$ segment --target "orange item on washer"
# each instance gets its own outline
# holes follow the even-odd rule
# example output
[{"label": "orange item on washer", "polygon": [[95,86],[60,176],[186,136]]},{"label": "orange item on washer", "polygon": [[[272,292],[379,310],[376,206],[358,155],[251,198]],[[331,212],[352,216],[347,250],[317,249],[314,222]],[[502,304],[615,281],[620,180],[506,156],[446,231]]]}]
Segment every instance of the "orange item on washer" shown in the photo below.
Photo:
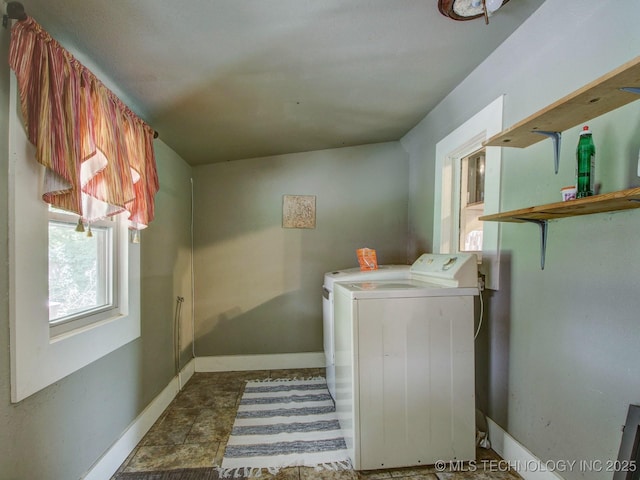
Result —
[{"label": "orange item on washer", "polygon": [[365,271],[377,270],[378,266],[376,252],[374,249],[366,248],[359,248],[357,252],[358,261],[360,266],[360,270]]}]

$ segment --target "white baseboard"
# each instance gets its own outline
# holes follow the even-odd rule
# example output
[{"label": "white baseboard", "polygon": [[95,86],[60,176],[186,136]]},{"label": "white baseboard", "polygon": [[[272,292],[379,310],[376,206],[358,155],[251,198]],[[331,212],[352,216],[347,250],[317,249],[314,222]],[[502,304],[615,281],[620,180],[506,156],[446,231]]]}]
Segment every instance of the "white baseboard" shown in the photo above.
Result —
[{"label": "white baseboard", "polygon": [[509,466],[515,470],[525,480],[564,480],[553,468],[564,467],[563,465],[542,461],[509,434],[491,419],[487,417],[489,439],[493,450],[501,456]]},{"label": "white baseboard", "polygon": [[196,360],[192,358],[183,368],[178,374],[179,388],[181,390],[193,375],[195,372],[195,368]]},{"label": "white baseboard", "polygon": [[195,361],[191,360],[151,402],[130,425],[121,436],[82,478],[86,480],[103,480],[111,478],[155,422],[161,415],[195,371]]},{"label": "white baseboard", "polygon": [[301,368],[321,368],[325,366],[325,357],[323,352],[310,352],[308,353],[272,354],[248,355],[212,356],[195,358],[195,372],[212,372],[235,371],[260,370],[292,369]]},{"label": "white baseboard", "polygon": [[195,372],[243,371],[248,370],[265,370],[307,368],[320,368],[325,366],[325,358],[322,352],[305,353],[235,356],[223,356],[201,357],[191,360],[169,383],[136,418],[121,436],[82,478],[86,480],[102,480],[111,478],[117,470]]}]

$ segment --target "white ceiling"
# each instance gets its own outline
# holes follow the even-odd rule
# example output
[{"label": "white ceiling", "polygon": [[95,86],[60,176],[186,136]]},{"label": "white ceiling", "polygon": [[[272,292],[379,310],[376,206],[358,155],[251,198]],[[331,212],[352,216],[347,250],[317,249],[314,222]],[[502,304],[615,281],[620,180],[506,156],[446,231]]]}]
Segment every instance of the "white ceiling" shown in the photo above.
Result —
[{"label": "white ceiling", "polygon": [[[117,87],[116,92],[160,134],[161,139],[192,165],[288,153],[399,140],[521,24],[545,0],[511,0],[492,17],[488,26],[481,19],[465,22],[452,21],[439,13],[436,0],[23,0],[24,9],[82,61],[89,57],[97,75],[104,73]],[[514,51],[514,61],[524,53]]]}]

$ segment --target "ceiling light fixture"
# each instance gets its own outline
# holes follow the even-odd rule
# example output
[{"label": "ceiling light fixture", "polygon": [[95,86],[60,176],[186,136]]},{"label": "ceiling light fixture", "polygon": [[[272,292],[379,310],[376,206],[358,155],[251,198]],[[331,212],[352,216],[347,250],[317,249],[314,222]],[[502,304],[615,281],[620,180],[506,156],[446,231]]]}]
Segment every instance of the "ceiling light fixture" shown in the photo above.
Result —
[{"label": "ceiling light fixture", "polygon": [[438,5],[439,11],[444,15],[454,20],[463,21],[470,20],[481,17],[485,17],[485,23],[489,24],[489,17],[510,0],[439,0]]}]

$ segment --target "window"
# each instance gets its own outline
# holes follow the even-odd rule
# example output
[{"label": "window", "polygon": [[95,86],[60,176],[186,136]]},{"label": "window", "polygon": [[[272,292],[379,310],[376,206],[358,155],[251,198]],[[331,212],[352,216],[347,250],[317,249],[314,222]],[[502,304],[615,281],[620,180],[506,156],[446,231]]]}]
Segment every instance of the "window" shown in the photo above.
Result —
[{"label": "window", "polygon": [[483,222],[478,219],[484,214],[484,182],[485,160],[485,149],[460,159],[459,216],[459,235],[458,250],[462,252],[476,252],[481,256],[483,240]]},{"label": "window", "polygon": [[78,229],[79,216],[49,206],[48,239],[48,302],[50,331],[53,336],[99,321],[111,315],[118,306],[118,282],[117,244],[119,221],[107,220],[92,223],[85,231],[84,226]]},{"label": "window", "polygon": [[482,215],[499,211],[500,199],[501,148],[496,147],[483,147],[484,141],[502,130],[503,97],[501,96],[441,140],[436,146],[435,190],[434,197],[433,251],[437,253],[476,252],[480,261],[479,271],[485,275],[487,288],[498,289],[499,281],[499,222],[481,222],[477,219]]},{"label": "window", "polygon": [[[102,224],[91,224],[93,247],[81,247],[93,251],[94,267],[76,266],[78,271],[95,271],[94,280],[88,280],[82,296],[91,297],[91,302],[83,303],[82,308],[54,312],[54,321],[50,323],[51,311],[49,303],[56,299],[54,290],[68,280],[62,276],[49,282],[49,254],[62,256],[61,251],[79,248],[77,244],[63,244],[87,239],[86,234],[74,232],[77,220],[55,211],[50,211],[40,197],[40,187],[43,167],[34,160],[36,150],[27,140],[19,113],[15,75],[11,75],[9,121],[9,255],[10,298],[11,402],[17,402],[125,345],[140,336],[140,246],[129,242],[125,214],[121,214]],[[112,249],[110,261],[107,256],[110,241]],[[71,232],[78,236],[64,240]],[[88,294],[95,287],[95,297]]]}]

